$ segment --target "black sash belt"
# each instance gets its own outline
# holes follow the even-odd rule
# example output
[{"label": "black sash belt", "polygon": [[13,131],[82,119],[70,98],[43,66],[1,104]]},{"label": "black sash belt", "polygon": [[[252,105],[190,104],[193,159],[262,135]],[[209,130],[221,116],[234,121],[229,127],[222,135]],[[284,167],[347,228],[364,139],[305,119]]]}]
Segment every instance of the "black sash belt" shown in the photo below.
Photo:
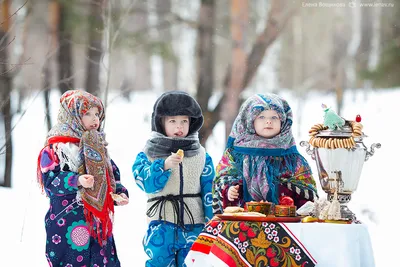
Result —
[{"label": "black sash belt", "polygon": [[194,219],[192,214],[187,205],[183,200],[183,198],[188,198],[201,197],[200,193],[196,194],[188,194],[174,195],[170,194],[165,196],[154,197],[147,200],[148,203],[155,202],[147,211],[146,215],[149,217],[154,217],[159,208],[159,220],[163,220],[162,215],[162,209],[165,213],[165,205],[168,200],[172,204],[174,212],[174,222],[182,228],[184,228],[184,218],[179,214],[184,214],[180,212],[180,204],[184,208],[184,212],[189,216],[190,224],[194,225]]}]

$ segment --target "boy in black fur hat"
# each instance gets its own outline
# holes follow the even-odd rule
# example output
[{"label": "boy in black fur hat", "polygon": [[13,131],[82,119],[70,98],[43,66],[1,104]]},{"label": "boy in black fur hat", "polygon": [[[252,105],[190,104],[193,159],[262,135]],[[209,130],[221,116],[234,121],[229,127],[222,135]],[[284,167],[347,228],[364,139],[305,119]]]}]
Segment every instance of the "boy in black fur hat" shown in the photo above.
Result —
[{"label": "boy in black fur hat", "polygon": [[[153,108],[152,119],[152,132],[143,151],[139,153],[132,168],[136,184],[148,194],[147,211],[149,226],[143,241],[145,251],[150,258],[146,263],[146,266],[184,266],[184,260],[194,241],[205,225],[212,217],[212,197],[211,193],[212,183],[215,173],[211,157],[206,153],[204,148],[199,144],[198,132],[203,123],[203,117],[201,109],[196,100],[186,93],[179,91],[172,91],[163,94],[158,98]],[[183,150],[184,154],[182,157],[178,151]]]}]

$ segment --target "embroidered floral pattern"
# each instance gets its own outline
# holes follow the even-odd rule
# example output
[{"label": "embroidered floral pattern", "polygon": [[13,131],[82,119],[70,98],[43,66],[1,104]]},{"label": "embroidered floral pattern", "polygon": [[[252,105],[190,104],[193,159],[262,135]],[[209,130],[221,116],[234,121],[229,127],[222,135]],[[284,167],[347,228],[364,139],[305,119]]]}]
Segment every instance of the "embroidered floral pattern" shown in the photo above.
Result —
[{"label": "embroidered floral pattern", "polygon": [[[201,244],[203,254],[206,253],[217,251],[221,259],[228,257],[235,262],[236,266],[255,266],[259,267],[264,266],[276,267],[280,266],[303,267],[311,267],[315,266],[315,262],[307,255],[303,249],[287,232],[279,223],[269,222],[221,221],[212,221],[204,228],[203,232],[214,236],[200,234],[193,247],[197,247],[197,244]],[[208,246],[208,250],[203,248]]]},{"label": "embroidered floral pattern", "polygon": [[65,225],[66,221],[64,218],[62,218],[57,221],[57,225],[61,227]]},{"label": "embroidered floral pattern", "polygon": [[72,249],[79,251],[85,250],[89,247],[90,239],[90,233],[85,221],[81,220],[80,221],[72,223],[72,224],[68,229],[66,234],[67,242],[71,245]]},{"label": "embroidered floral pattern", "polygon": [[74,174],[75,173],[69,172],[64,178],[64,187],[69,191],[75,191],[76,189],[76,178]]},{"label": "embroidered floral pattern", "polygon": [[52,236],[52,242],[55,244],[59,244],[61,241],[61,237],[58,235],[56,234]]},{"label": "embroidered floral pattern", "polygon": [[52,185],[54,185],[56,187],[60,185],[60,180],[58,177],[56,178],[52,181]]}]

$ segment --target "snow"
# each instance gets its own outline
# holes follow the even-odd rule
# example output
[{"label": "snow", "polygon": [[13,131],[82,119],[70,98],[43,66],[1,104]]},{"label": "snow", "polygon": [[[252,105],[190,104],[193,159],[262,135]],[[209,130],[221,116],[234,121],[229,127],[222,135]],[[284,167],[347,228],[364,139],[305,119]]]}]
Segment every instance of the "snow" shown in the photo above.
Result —
[{"label": "snow", "polygon": [[[400,143],[393,140],[399,133],[399,124],[397,120],[397,102],[400,98],[400,89],[365,90],[346,91],[342,115],[348,119],[353,119],[359,113],[363,118],[364,132],[369,136],[365,141],[366,147],[377,141],[383,145],[364,165],[357,191],[354,194],[349,206],[368,227],[373,245],[376,266],[390,266],[390,256],[398,251],[392,244],[400,238],[397,222],[394,218],[397,212],[397,191],[400,186],[400,180],[395,168],[398,163],[396,152],[400,150]],[[1,253],[0,266],[48,266],[44,255],[45,245],[44,217],[48,207],[48,200],[41,192],[36,183],[36,166],[38,153],[42,147],[46,132],[42,95],[35,92],[23,105],[29,109],[23,117],[15,116],[14,145],[13,185],[12,189],[0,188],[0,204],[2,216],[0,220],[1,236],[0,249]],[[132,94],[131,103],[118,96],[111,96],[106,118],[106,130],[110,154],[121,170],[122,183],[128,188],[130,195],[130,205],[116,208],[114,233],[119,257],[122,266],[143,266],[147,258],[142,247],[142,241],[146,228],[145,208],[146,196],[136,185],[130,170],[137,153],[143,148],[150,130],[151,109],[157,96],[152,92]],[[301,133],[295,138],[298,144],[303,140],[308,140],[308,128],[318,122],[322,122],[321,102],[335,108],[334,94],[309,93],[303,102],[298,101],[288,91],[281,91],[281,95],[287,98],[295,114],[293,133]],[[216,166],[221,157],[225,145],[223,129],[225,125],[219,123],[207,144],[207,150],[212,157]],[[52,93],[52,115],[54,121],[57,113],[59,94]],[[313,169],[315,178],[318,179],[315,163],[302,147],[298,146],[299,151],[306,157]],[[319,186],[319,195],[326,195]],[[296,123],[300,116],[301,124]]]}]

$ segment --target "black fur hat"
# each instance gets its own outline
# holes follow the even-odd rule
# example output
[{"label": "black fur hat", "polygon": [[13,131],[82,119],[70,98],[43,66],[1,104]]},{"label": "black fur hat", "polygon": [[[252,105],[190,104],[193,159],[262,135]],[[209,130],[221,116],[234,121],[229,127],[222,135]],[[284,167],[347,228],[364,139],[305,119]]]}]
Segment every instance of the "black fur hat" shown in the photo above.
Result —
[{"label": "black fur hat", "polygon": [[165,135],[164,128],[162,122],[162,117],[167,116],[190,116],[190,122],[188,135],[198,131],[203,124],[203,118],[202,111],[200,106],[195,99],[185,92],[181,91],[169,91],[161,95],[154,104],[152,116],[152,131],[156,131]]}]

